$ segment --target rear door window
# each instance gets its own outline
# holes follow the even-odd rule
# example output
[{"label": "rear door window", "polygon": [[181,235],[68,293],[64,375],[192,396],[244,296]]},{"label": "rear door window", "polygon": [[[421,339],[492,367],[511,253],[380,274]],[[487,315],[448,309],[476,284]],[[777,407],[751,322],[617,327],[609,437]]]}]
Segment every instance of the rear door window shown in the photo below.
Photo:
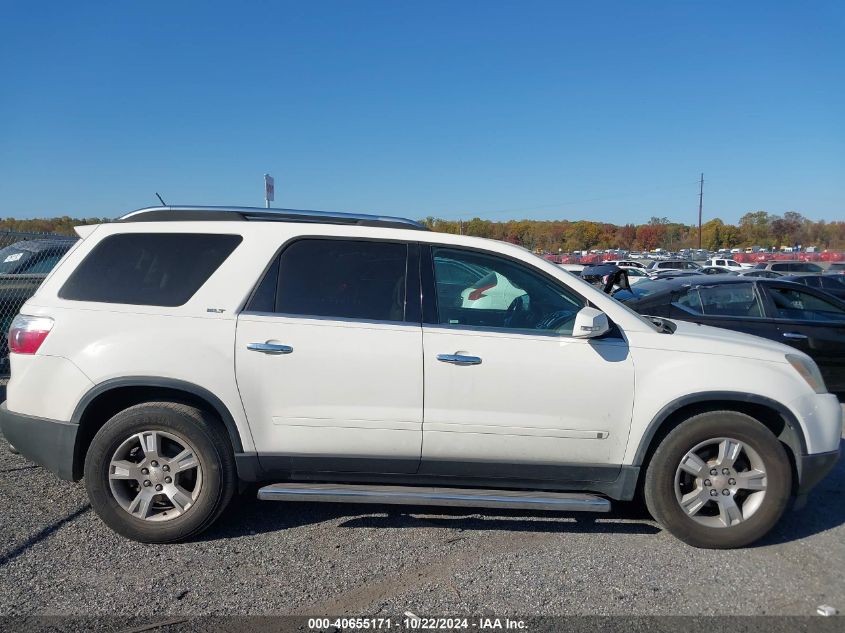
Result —
[{"label": "rear door window", "polygon": [[239,235],[180,233],[126,233],[107,237],[97,244],[70,276],[58,293],[60,298],[70,300],[122,304],[174,307],[185,304],[243,240]]},{"label": "rear door window", "polygon": [[[404,321],[406,317],[406,290],[408,246],[402,243],[357,240],[301,239],[286,247],[268,272],[269,280],[261,283],[247,309],[273,312],[287,315],[381,321]],[[273,307],[257,305],[273,295]],[[277,281],[274,294],[269,290],[275,277]]]},{"label": "rear door window", "polygon": [[752,318],[762,317],[762,311],[761,304],[752,283],[742,283],[740,284],[727,284],[716,286],[702,286],[689,289],[676,300],[676,304],[690,312],[707,316],[722,316]]}]

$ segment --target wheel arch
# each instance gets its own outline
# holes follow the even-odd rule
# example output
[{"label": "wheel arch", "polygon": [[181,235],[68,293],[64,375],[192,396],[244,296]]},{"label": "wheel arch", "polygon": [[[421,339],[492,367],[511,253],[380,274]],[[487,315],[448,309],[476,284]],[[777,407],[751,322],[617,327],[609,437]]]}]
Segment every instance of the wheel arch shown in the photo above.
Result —
[{"label": "wheel arch", "polygon": [[197,407],[215,415],[221,422],[236,454],[243,451],[241,437],[234,419],[227,407],[215,394],[200,386],[183,380],[157,377],[136,376],[111,379],[100,383],[86,393],[77,405],[71,419],[78,427],[74,449],[73,468],[73,479],[78,481],[82,477],[86,452],[95,434],[111,417],[120,411],[136,404],[163,400],[177,402]]},{"label": "wheel arch", "polygon": [[746,414],[764,424],[787,449],[793,472],[793,487],[797,488],[800,478],[801,456],[807,453],[806,442],[803,430],[794,414],[782,404],[770,398],[754,394],[739,392],[718,391],[692,394],[677,399],[664,406],[654,417],[640,440],[632,465],[645,468],[662,439],[683,421],[697,414],[710,411],[729,410]]}]

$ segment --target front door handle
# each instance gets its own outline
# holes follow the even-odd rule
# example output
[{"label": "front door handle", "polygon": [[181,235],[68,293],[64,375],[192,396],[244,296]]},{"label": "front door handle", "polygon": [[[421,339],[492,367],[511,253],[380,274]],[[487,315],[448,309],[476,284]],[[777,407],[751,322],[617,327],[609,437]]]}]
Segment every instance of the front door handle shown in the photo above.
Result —
[{"label": "front door handle", "polygon": [[481,364],[482,360],[480,357],[457,354],[437,354],[437,360],[439,361],[457,365],[476,365]]},{"label": "front door handle", "polygon": [[267,354],[273,354],[277,355],[284,354],[289,354],[293,352],[293,348],[287,345],[268,343],[250,343],[246,346],[248,350],[261,352]]},{"label": "front door handle", "polygon": [[795,340],[803,340],[808,339],[808,336],[803,334],[791,332],[786,332],[782,334],[784,338]]}]

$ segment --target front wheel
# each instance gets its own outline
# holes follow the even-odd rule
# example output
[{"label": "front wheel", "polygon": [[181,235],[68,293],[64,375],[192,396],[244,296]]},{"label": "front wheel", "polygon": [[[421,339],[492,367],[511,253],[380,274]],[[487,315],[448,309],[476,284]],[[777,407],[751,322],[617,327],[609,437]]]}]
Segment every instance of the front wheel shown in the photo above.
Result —
[{"label": "front wheel", "polygon": [[745,546],[759,539],[772,529],[785,510],[791,493],[792,475],[789,459],[784,448],[770,430],[750,416],[730,411],[700,413],[687,420],[670,432],[657,448],[646,471],[644,491],[647,506],[652,515],[662,526],[679,539],[695,547],[725,549]]},{"label": "front wheel", "polygon": [[233,455],[228,440],[216,420],[203,411],[186,405],[166,402],[138,404],[115,415],[97,432],[87,452],[85,463],[85,485],[93,508],[104,522],[121,535],[134,540],[151,543],[173,542],[190,538],[209,526],[226,507],[237,485]]}]

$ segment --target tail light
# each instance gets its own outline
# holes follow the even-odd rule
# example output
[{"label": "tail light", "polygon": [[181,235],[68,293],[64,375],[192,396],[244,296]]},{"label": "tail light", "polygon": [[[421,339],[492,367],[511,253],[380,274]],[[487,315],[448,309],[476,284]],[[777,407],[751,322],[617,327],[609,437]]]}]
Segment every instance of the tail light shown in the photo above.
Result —
[{"label": "tail light", "polygon": [[493,288],[497,285],[495,281],[492,283],[475,288],[468,294],[467,298],[473,301],[478,300],[485,296],[484,292]]},{"label": "tail light", "polygon": [[54,321],[48,317],[38,317],[18,314],[11,324],[8,336],[8,345],[11,353],[24,354],[35,354],[38,350],[52,328]]}]

